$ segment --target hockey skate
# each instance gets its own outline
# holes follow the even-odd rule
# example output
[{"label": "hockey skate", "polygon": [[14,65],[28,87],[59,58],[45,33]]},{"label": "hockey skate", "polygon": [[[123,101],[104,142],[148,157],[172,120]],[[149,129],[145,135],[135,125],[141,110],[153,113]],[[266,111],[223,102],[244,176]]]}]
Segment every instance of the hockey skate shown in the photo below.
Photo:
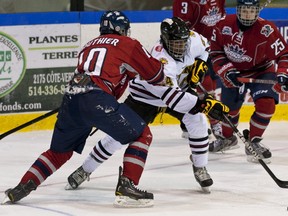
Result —
[{"label": "hockey skate", "polygon": [[210,193],[210,187],[213,183],[213,181],[208,172],[207,171],[206,167],[199,167],[199,168],[194,166],[193,164],[192,155],[190,155],[190,159],[192,163],[193,173],[194,171],[194,176],[196,180],[200,185],[204,193]]},{"label": "hockey skate", "polygon": [[22,184],[20,183],[14,188],[13,189],[11,188],[5,191],[6,196],[3,201],[2,204],[12,204],[16,202],[29,195],[32,190],[36,190],[37,186],[34,182],[33,180],[29,180],[26,184]]},{"label": "hockey skate", "polygon": [[89,181],[91,179],[89,178],[91,173],[85,172],[82,166],[81,166],[73,172],[68,178],[68,183],[65,187],[65,190],[74,190],[78,188],[85,180]]},{"label": "hockey skate", "polygon": [[122,167],[119,167],[119,174],[118,183],[115,192],[116,197],[114,203],[114,207],[118,207],[122,208],[124,207],[131,208],[150,207],[154,205],[154,197],[152,193],[138,189],[131,180],[126,177],[122,175]]},{"label": "hockey skate", "polygon": [[258,137],[254,137],[251,141],[249,138],[249,131],[250,130],[246,129],[244,130],[243,131],[243,135],[246,140],[247,140],[253,149],[259,156],[259,158],[257,158],[251,153],[247,147],[245,147],[245,152],[247,156],[247,161],[253,163],[259,163],[258,159],[262,159],[265,163],[269,164],[271,162],[269,158],[273,157],[269,149],[264,146],[264,145],[260,143],[262,139],[263,138]]},{"label": "hockey skate", "polygon": [[222,131],[222,126],[220,122],[217,123],[212,125],[212,124],[210,125],[212,133],[216,139],[223,138]]},{"label": "hockey skate", "polygon": [[214,141],[212,141],[209,145],[209,152],[223,152],[227,150],[229,150],[236,149],[240,147],[238,144],[238,140],[236,136],[234,135],[230,136],[232,137],[226,138],[220,137]]}]

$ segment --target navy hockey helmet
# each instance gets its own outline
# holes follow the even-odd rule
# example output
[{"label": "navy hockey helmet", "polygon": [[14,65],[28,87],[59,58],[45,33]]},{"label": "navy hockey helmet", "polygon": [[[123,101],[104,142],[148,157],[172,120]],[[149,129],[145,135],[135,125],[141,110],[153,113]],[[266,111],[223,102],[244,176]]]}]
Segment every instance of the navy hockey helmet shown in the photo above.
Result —
[{"label": "navy hockey helmet", "polygon": [[260,10],[260,4],[259,0],[237,0],[237,4],[236,11],[237,17],[240,23],[245,26],[251,26],[255,23],[259,16]]},{"label": "navy hockey helmet", "polygon": [[167,18],[163,20],[160,27],[161,33],[160,37],[164,47],[167,52],[175,59],[181,59],[184,55],[187,48],[187,43],[190,33],[190,31],[186,23],[180,18],[176,17],[171,17],[173,18]]},{"label": "navy hockey helmet", "polygon": [[101,35],[106,34],[117,34],[125,36],[130,36],[130,22],[129,20],[123,12],[119,11],[114,11],[108,10],[110,11],[106,11],[101,17],[100,22],[100,33]]}]

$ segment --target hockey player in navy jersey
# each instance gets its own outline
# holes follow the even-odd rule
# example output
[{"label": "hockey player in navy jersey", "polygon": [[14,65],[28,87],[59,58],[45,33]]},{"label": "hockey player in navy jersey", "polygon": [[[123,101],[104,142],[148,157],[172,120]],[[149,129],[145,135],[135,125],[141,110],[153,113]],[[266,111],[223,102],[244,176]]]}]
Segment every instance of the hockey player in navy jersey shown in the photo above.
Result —
[{"label": "hockey player in navy jersey", "polygon": [[[134,111],[125,104],[117,102],[125,90],[129,81],[137,75],[148,85],[152,88],[156,85],[155,89],[167,106],[172,106],[179,111],[194,113],[203,112],[221,119],[228,111],[228,107],[210,97],[200,100],[197,96],[180,91],[176,88],[162,87],[164,75],[162,63],[150,55],[137,40],[130,38],[130,21],[121,11],[107,11],[102,16],[100,22],[100,36],[87,43],[79,53],[78,62],[74,75],[65,92],[55,125],[51,142],[49,149],[41,154],[24,175],[17,186],[5,191],[6,196],[3,203],[15,203],[28,195],[71,158],[73,152],[81,153],[92,128],[95,127],[109,135],[114,140],[127,146],[123,161],[123,169],[120,170],[118,182],[115,193],[117,203],[127,199],[148,207],[153,201],[153,194],[139,189],[135,186],[139,183],[145,164],[149,148],[152,141],[152,135],[148,126]],[[184,102],[177,99],[185,98]]]},{"label": "hockey player in navy jersey", "polygon": [[[246,92],[249,90],[255,106],[255,110],[250,118],[249,129],[244,130],[243,134],[263,160],[269,163],[272,154],[268,148],[261,144],[264,133],[275,111],[275,106],[278,102],[278,92],[284,91],[288,91],[288,48],[287,44],[274,24],[259,17],[260,9],[260,5],[259,0],[237,0],[236,14],[228,15],[215,26],[211,41],[211,53],[214,69],[219,76],[222,82],[221,97],[221,101],[229,106],[230,110],[231,121],[238,126],[240,112]],[[237,145],[237,138],[228,124],[222,123],[223,136],[210,144],[209,152],[219,152],[230,149]],[[237,79],[240,77],[245,77],[261,79],[273,79],[278,80],[277,84],[273,85],[254,83],[243,84]],[[246,148],[247,160],[250,162],[258,162],[258,161]]]}]

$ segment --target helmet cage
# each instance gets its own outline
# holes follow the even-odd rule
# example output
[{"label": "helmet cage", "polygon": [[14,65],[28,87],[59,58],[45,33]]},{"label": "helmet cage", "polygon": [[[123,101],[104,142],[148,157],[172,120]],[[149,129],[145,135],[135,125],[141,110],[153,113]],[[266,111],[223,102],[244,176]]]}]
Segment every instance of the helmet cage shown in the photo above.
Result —
[{"label": "helmet cage", "polygon": [[160,37],[162,41],[164,47],[168,53],[172,57],[175,59],[182,59],[185,54],[187,47],[187,43],[190,33],[189,29],[185,22],[181,19],[177,17],[173,17],[172,19],[168,18],[163,20],[161,24],[161,35]]},{"label": "helmet cage", "polygon": [[176,59],[180,59],[184,57],[186,49],[187,49],[187,40],[189,39],[181,39],[179,40],[167,40],[166,45],[167,47],[167,51],[172,57]]},{"label": "helmet cage", "polygon": [[260,10],[260,5],[258,4],[250,4],[252,5],[244,4],[238,4],[236,8],[236,11],[237,17],[240,23],[245,26],[251,26],[255,23],[259,16]]}]

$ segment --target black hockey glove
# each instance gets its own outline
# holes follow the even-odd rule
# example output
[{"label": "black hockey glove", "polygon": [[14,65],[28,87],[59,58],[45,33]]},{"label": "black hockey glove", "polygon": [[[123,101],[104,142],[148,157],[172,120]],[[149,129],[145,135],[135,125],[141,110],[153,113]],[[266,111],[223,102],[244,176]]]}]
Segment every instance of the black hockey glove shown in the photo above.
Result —
[{"label": "black hockey glove", "polygon": [[187,80],[188,85],[192,88],[196,88],[197,84],[202,82],[206,73],[207,73],[209,69],[208,68],[208,64],[204,61],[202,59],[196,58],[194,63],[192,65],[188,66],[184,69],[184,73],[188,73]]},{"label": "black hockey glove", "polygon": [[239,88],[244,84],[240,82],[239,82],[237,78],[239,77],[240,73],[239,71],[235,70],[229,70],[231,71],[227,71],[225,75],[225,79],[229,82],[230,86],[230,87],[234,87]]},{"label": "black hockey glove", "polygon": [[288,74],[281,73],[277,75],[278,84],[282,87],[281,88],[282,92],[288,92]]},{"label": "black hockey glove", "polygon": [[224,115],[228,114],[230,109],[228,109],[230,108],[221,102],[213,98],[212,95],[206,95],[204,99],[202,100],[198,99],[198,100],[195,106],[190,112],[192,114],[196,114],[197,112],[201,112],[207,115],[212,118],[220,121],[224,121]]}]

